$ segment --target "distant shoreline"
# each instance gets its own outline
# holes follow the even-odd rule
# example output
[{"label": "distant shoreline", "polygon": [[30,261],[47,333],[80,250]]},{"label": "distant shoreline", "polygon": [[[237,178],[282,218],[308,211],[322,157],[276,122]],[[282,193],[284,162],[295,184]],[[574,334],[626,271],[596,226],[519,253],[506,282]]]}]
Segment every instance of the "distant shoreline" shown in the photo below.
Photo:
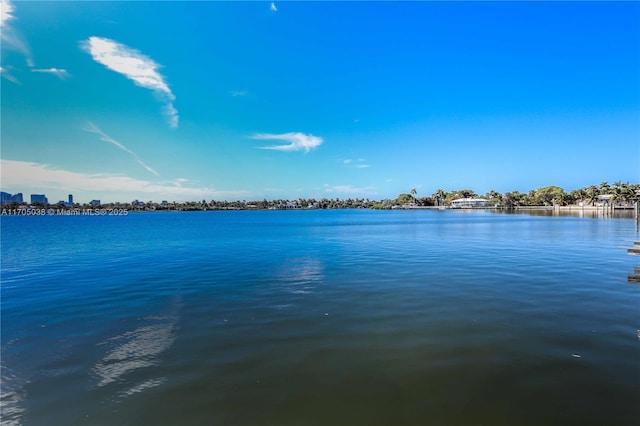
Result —
[{"label": "distant shoreline", "polygon": [[462,208],[447,206],[395,206],[391,209],[410,210],[490,210],[513,211],[518,210],[525,211],[529,210],[542,211],[552,211],[575,212],[584,211],[597,212],[616,210],[628,210],[633,211],[635,207],[633,205],[613,206],[590,206],[568,205],[570,206],[515,206],[510,208],[502,207],[468,207]]},{"label": "distant shoreline", "polygon": [[1,216],[126,216],[130,213],[144,213],[218,211],[303,211],[326,210],[426,210],[479,211],[510,212],[539,212],[580,214],[584,213],[599,214],[606,216],[618,213],[633,213],[637,207],[633,205],[611,205],[607,206],[595,205],[581,206],[577,205],[563,206],[514,206],[510,208],[485,206],[481,207],[424,206],[408,205],[401,206],[396,205],[389,208],[353,207],[313,208],[308,207],[286,208],[259,208],[254,206],[248,207],[226,207],[214,208],[210,207],[181,209],[175,209],[113,208],[109,207],[101,208],[68,208],[50,207],[46,208],[23,206],[19,208],[13,208],[3,207],[0,213]]}]

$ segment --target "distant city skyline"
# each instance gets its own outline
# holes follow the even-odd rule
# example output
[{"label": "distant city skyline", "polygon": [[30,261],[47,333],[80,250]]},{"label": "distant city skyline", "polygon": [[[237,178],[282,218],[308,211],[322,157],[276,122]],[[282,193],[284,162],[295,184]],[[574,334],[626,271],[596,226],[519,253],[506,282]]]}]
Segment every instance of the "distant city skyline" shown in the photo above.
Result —
[{"label": "distant city skyline", "polygon": [[[30,196],[30,202],[32,203],[57,204],[61,203],[67,206],[74,206],[74,199],[73,194],[68,194],[67,200],[60,200],[56,203],[54,202],[50,202],[48,197],[44,194],[35,194],[31,193]],[[5,205],[13,203],[25,203],[23,193],[19,192],[14,194],[3,191],[0,191],[0,204]]]},{"label": "distant city skyline", "polygon": [[49,2],[14,2],[2,0],[1,100],[2,142],[0,157],[2,191],[49,195],[49,200],[65,200],[71,193],[82,203],[98,198],[104,202],[292,199],[303,198],[393,198],[414,188],[423,196],[467,188],[479,193],[523,191],[555,184],[569,191],[604,181],[640,183],[640,2]]}]

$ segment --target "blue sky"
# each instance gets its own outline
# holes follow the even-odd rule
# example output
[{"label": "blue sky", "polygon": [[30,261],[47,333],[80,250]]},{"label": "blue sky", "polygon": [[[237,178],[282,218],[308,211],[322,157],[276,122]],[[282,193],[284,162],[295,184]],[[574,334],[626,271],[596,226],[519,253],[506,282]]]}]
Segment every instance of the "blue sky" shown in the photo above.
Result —
[{"label": "blue sky", "polygon": [[440,190],[470,189],[480,192],[524,190],[559,184],[568,191],[604,181],[640,182],[640,2],[175,2],[2,2],[1,91],[1,129],[2,191],[45,194],[54,202],[73,192],[77,201],[186,200],[309,198],[392,198],[415,187],[420,197]]}]

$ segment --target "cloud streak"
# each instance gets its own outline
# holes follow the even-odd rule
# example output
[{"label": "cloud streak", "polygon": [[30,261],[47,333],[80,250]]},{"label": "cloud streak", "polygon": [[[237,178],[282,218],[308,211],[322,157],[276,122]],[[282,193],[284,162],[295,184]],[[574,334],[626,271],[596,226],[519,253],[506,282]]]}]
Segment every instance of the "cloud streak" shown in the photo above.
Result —
[{"label": "cloud streak", "polygon": [[342,160],[343,165],[346,167],[353,168],[362,169],[370,167],[366,162],[366,160],[362,158],[360,158],[355,160],[351,159],[346,159]]},{"label": "cloud streak", "polygon": [[154,60],[138,51],[108,38],[92,36],[81,44],[82,49],[90,54],[95,61],[133,81],[138,86],[151,90],[165,102],[164,113],[168,120],[170,126],[174,128],[178,126],[179,118],[178,113],[173,104],[175,97],[163,77],[157,70],[161,67]]},{"label": "cloud streak", "polygon": [[290,133],[277,134],[261,133],[253,135],[251,139],[262,140],[274,140],[288,142],[288,144],[265,146],[259,148],[262,149],[284,151],[305,151],[305,153],[309,152],[311,149],[315,149],[323,143],[323,139],[312,135],[308,135],[298,132],[288,132]]},{"label": "cloud streak", "polygon": [[4,78],[13,83],[17,84],[21,84],[17,78],[11,74],[9,70],[5,68],[1,67],[0,68],[0,75]]},{"label": "cloud streak", "polygon": [[273,12],[277,12],[278,10],[274,2],[271,2],[270,9]]},{"label": "cloud streak", "polygon": [[8,22],[15,19],[14,13],[15,9],[12,3],[8,0],[1,0],[0,5],[0,21],[2,46],[22,53],[25,57],[26,62],[29,67],[33,67],[34,65],[30,48],[20,35]]},{"label": "cloud streak", "polygon": [[357,187],[350,185],[336,185],[332,186],[325,183],[324,188],[325,192],[330,193],[355,194],[376,194],[376,188],[371,186],[365,187]]},{"label": "cloud streak", "polygon": [[7,0],[2,0],[0,3],[1,8],[0,9],[0,25],[5,26],[8,21],[14,19],[13,13],[14,9],[13,5]]},{"label": "cloud streak", "polygon": [[0,164],[2,171],[3,188],[10,190],[12,189],[33,188],[39,191],[54,190],[65,193],[76,192],[83,192],[88,194],[105,196],[114,201],[127,201],[134,198],[145,199],[151,198],[156,200],[167,199],[179,201],[191,201],[201,199],[221,198],[234,197],[240,199],[248,195],[243,191],[220,191],[210,187],[201,187],[187,186],[185,179],[179,179],[156,182],[134,179],[130,177],[106,174],[88,174],[56,169],[48,165],[32,162],[7,160],[1,159]]},{"label": "cloud streak", "polygon": [[159,176],[158,172],[149,166],[144,163],[135,153],[125,146],[119,142],[109,136],[96,126],[90,122],[85,130],[92,133],[99,135],[100,140],[114,145],[125,152],[129,154],[133,157],[136,162],[148,171],[156,176]]},{"label": "cloud streak", "polygon": [[53,68],[49,68],[47,69],[33,69],[31,70],[32,72],[49,74],[54,75],[61,79],[62,80],[66,80],[72,75],[64,69]]}]

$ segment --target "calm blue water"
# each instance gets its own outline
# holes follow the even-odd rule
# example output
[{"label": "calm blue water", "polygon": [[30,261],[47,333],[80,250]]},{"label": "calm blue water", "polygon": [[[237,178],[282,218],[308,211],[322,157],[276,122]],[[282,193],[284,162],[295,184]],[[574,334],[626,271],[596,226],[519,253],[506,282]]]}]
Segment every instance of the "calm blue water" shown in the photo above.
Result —
[{"label": "calm blue water", "polygon": [[47,425],[537,425],[628,425],[640,422],[640,285],[627,283],[627,276],[639,262],[622,248],[638,238],[634,219],[517,215],[454,211],[340,211],[255,211],[131,214],[125,217],[2,217],[1,390],[2,424]]}]

